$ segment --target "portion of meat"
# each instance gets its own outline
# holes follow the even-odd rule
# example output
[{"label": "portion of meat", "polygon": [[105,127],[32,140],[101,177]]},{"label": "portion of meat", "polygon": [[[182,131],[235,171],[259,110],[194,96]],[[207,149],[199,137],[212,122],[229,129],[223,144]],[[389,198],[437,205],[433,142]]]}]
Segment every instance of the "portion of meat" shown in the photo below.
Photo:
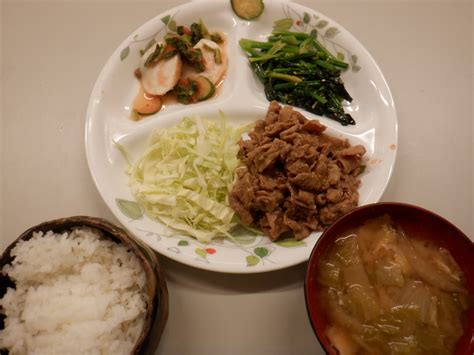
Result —
[{"label": "portion of meat", "polygon": [[229,197],[230,206],[238,213],[243,224],[257,226],[274,241],[291,231],[296,239],[303,239],[316,230],[323,230],[341,216],[357,206],[359,196],[357,190],[360,184],[359,176],[362,158],[366,151],[362,145],[351,146],[347,139],[342,139],[325,134],[326,127],[317,120],[309,120],[289,106],[283,107],[276,102],[271,102],[264,120],[258,120],[254,128],[249,134],[250,140],[240,140],[238,157],[245,165],[237,170],[237,178]]},{"label": "portion of meat", "polygon": [[253,205],[255,200],[255,191],[257,187],[255,183],[256,177],[249,173],[247,168],[244,167],[237,170],[237,183],[234,184],[231,194],[229,196],[229,202],[232,207],[239,215],[242,223],[248,225],[252,224],[254,219],[250,210],[248,207]]},{"label": "portion of meat", "polygon": [[244,157],[243,162],[249,162],[250,164],[245,163],[251,171],[255,170],[259,173],[262,173],[265,169],[269,168],[274,165],[277,160],[282,156],[284,157],[291,148],[287,143],[279,139],[275,139],[270,142],[257,147],[251,151]]}]

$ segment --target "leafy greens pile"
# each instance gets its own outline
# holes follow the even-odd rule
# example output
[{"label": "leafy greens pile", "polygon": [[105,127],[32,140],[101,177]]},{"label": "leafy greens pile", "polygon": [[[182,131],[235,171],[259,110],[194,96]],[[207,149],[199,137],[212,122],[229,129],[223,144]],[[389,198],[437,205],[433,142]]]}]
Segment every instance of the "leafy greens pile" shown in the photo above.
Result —
[{"label": "leafy greens pile", "polygon": [[146,151],[129,169],[131,190],[137,201],[143,204],[148,215],[159,220],[176,231],[195,237],[201,242],[210,242],[212,238],[219,236],[229,236],[229,231],[238,225],[238,219],[228,202],[228,195],[234,181],[234,172],[239,163],[237,156],[239,148],[237,142],[243,133],[249,129],[248,125],[235,128],[228,125],[222,115],[220,120],[209,120],[186,117],[176,126],[156,130],[151,136]]},{"label": "leafy greens pile", "polygon": [[318,41],[316,30],[309,34],[301,32],[293,32],[274,29],[271,36],[264,42],[247,39],[241,39],[239,43],[241,48],[248,54],[250,63],[257,76],[264,85],[266,97],[269,101],[276,100],[282,103],[300,107],[310,112],[331,118],[339,122],[343,125],[354,125],[355,121],[349,114],[345,113],[342,105],[344,100],[351,102],[352,98],[345,88],[340,76],[342,71],[348,68],[348,64],[336,58]]}]

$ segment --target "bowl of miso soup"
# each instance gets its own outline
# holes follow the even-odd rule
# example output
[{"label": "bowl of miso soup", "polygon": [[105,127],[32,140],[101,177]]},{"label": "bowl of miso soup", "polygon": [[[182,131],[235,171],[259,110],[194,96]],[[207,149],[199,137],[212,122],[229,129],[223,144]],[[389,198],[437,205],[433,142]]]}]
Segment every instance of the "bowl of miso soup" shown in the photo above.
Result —
[{"label": "bowl of miso soup", "polygon": [[438,354],[474,354],[474,244],[460,229],[436,214],[416,206],[399,203],[377,203],[357,208],[339,219],[324,232],[313,249],[308,266],[305,282],[306,305],[313,329],[322,346],[328,354],[352,355],[361,354]]}]

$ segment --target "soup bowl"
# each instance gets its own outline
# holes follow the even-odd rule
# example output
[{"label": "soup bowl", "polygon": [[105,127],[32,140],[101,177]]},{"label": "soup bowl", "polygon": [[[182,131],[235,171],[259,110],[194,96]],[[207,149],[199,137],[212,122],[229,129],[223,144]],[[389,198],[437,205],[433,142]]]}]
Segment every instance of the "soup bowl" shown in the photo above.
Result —
[{"label": "soup bowl", "polygon": [[[417,206],[401,203],[386,202],[367,205],[357,208],[342,217],[325,230],[314,247],[309,260],[305,280],[305,297],[308,314],[314,332],[323,348],[328,354],[335,355],[339,353],[326,334],[329,324],[329,319],[322,301],[318,295],[319,288],[318,281],[318,260],[333,246],[336,239],[349,234],[357,227],[369,220],[384,215],[389,215],[394,223],[400,227],[409,236],[415,236],[419,239],[428,241],[433,244],[449,251],[462,270],[466,281],[465,286],[472,298],[474,294],[474,244],[463,232],[447,220],[432,212]],[[464,333],[456,345],[455,354],[474,354],[474,309],[471,302],[471,307],[468,311]]]}]

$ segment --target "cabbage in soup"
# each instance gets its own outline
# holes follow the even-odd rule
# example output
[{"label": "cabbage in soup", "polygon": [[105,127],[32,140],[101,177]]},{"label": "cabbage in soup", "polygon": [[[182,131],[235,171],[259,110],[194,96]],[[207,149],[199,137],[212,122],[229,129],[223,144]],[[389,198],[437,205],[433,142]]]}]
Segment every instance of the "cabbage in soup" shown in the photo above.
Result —
[{"label": "cabbage in soup", "polygon": [[463,318],[472,301],[464,285],[463,273],[449,252],[425,241],[408,237],[394,225],[389,216],[383,216],[369,221],[349,235],[338,238],[328,251],[319,261],[319,270],[320,298],[328,311],[329,325],[326,334],[341,355],[354,354],[452,354],[458,341],[463,333]]}]

